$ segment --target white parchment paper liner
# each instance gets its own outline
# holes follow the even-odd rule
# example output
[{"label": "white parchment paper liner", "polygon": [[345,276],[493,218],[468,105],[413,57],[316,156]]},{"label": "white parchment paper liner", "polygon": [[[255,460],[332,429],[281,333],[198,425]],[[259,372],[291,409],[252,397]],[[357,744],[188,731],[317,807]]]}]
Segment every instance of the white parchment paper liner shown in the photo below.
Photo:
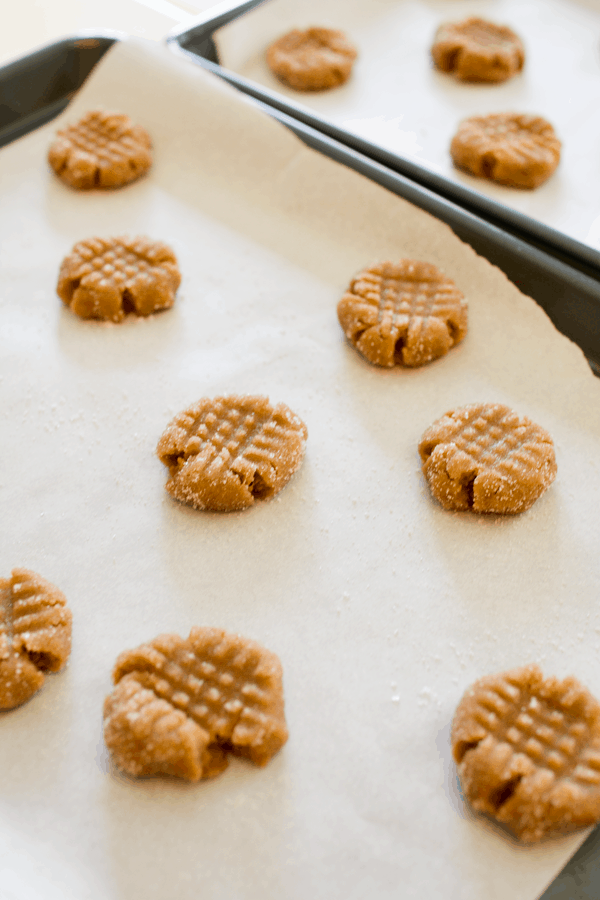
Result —
[{"label": "white parchment paper liner", "polygon": [[[45,154],[58,121],[1,150],[0,495],[3,575],[16,565],[30,566],[64,589],[75,616],[71,664],[24,707],[0,717],[0,873],[11,898],[224,898],[497,898],[533,900],[582,840],[582,834],[523,849],[466,811],[460,798],[447,740],[453,709],[470,681],[484,673],[538,659],[549,673],[573,673],[599,693],[598,541],[600,389],[578,348],[556,332],[542,310],[436,220],[350,171],[316,154],[222,83],[156,46],[131,42],[112,49],[62,118],[69,122],[96,105],[125,110],[153,134],[156,164],[147,178],[116,192],[77,193],[63,186],[46,167]],[[192,624],[210,624],[245,633],[278,653],[283,660],[290,742],[264,771],[236,761],[220,779],[192,786],[162,779],[135,782],[112,771],[101,738],[101,709],[116,654],[164,631],[186,634]],[[227,392],[260,392],[287,403],[309,426],[305,464],[277,499],[238,515],[202,514],[171,501],[163,489],[166,475],[153,450],[170,417],[201,396]],[[432,501],[420,473],[416,446],[423,429],[447,409],[478,399],[504,401],[538,421],[555,436],[559,470],[557,481],[527,514],[504,520],[446,513]],[[462,345],[437,363],[418,371],[380,371],[364,362],[344,341],[334,307],[354,272],[371,260],[403,255],[432,261],[455,279],[470,303],[470,333]],[[54,292],[60,259],[83,236],[142,232],[172,244],[184,277],[175,309],[147,320],[129,319],[119,326],[81,321],[64,309]]]},{"label": "white parchment paper liner", "polygon": [[[600,193],[598,189],[598,160],[600,156],[600,119],[595,113],[600,103],[599,5],[590,0],[411,0],[271,0],[215,33],[223,65],[386,149],[413,160],[590,245],[600,249]],[[469,116],[513,111],[541,115],[551,122],[564,145],[559,169],[546,184],[531,192],[508,188],[462,173],[453,167],[448,150],[459,121]],[[500,85],[464,84],[432,68],[430,51],[435,31],[442,22],[462,20],[475,15],[512,27],[525,43],[526,63],[523,73]],[[314,24],[343,29],[360,51],[350,82],[336,90],[315,94],[294,91],[281,84],[269,70],[264,59],[265,48],[277,37],[294,27],[303,28]]]}]

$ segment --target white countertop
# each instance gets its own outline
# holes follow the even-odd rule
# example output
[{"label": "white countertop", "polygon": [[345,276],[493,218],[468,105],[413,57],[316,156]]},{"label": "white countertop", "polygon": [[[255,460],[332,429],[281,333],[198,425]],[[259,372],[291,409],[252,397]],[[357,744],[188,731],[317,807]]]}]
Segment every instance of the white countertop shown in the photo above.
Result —
[{"label": "white countertop", "polygon": [[18,0],[3,17],[4,28],[0,32],[0,65],[27,54],[39,47],[82,30],[100,31],[111,30],[123,32],[135,36],[159,41],[174,27],[191,21],[198,14],[215,5],[216,0]]}]

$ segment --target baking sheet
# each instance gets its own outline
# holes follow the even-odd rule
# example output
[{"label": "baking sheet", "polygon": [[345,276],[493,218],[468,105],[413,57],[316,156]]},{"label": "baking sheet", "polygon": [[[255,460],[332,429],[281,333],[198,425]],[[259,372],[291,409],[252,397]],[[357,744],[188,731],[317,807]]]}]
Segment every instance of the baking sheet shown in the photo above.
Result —
[{"label": "baking sheet", "polygon": [[[600,5],[594,0],[372,0],[366,3],[331,0],[270,0],[217,31],[215,37],[223,66],[305,107],[350,132],[485,195],[597,249],[600,244],[600,122],[595,112],[600,102]],[[508,111],[527,112],[545,116],[553,125],[564,146],[560,166],[549,182],[534,191],[525,191],[496,185],[454,169],[448,150],[459,121],[466,117]],[[480,16],[514,28],[526,46],[525,72],[501,85],[463,84],[431,67],[430,49],[434,34],[441,22],[460,21],[469,16]],[[288,89],[272,75],[263,58],[269,44],[292,27],[306,27],[316,24],[343,29],[360,50],[350,81],[336,90],[315,95]]]},{"label": "baking sheet", "polygon": [[[463,806],[447,744],[453,709],[467,685],[480,674],[537,659],[549,673],[573,673],[600,692],[600,617],[597,604],[600,389],[578,348],[557,332],[541,309],[439,222],[354,173],[313,153],[218,80],[152,45],[129,41],[110,50],[64,116],[68,122],[95,105],[125,109],[151,131],[157,159],[149,177],[115,193],[78,194],[58,182],[46,168],[45,153],[58,121],[1,150],[0,264],[3,276],[0,354],[2,573],[25,564],[62,587],[74,612],[74,647],[69,667],[23,708],[0,716],[0,876],[11,897],[111,898],[224,897],[436,897],[533,900],[585,837],[581,834],[523,849]],[[135,782],[113,771],[102,743],[101,708],[115,655],[165,630],[185,634],[194,623],[245,632],[281,655],[291,741],[263,771],[237,761],[218,779],[195,786],[162,779]],[[240,514],[202,514],[171,501],[164,491],[165,471],[152,452],[170,416],[201,396],[240,391],[262,393],[289,404],[309,425],[305,464],[277,499]],[[548,428],[555,438],[560,473],[555,485],[526,515],[506,520],[445,513],[431,500],[420,474],[416,444],[425,427],[448,408],[479,399],[507,402]],[[334,309],[352,274],[367,261],[405,255],[430,260],[452,275],[470,301],[470,334],[448,357],[420,371],[380,371],[363,362],[344,341]],[[53,292],[60,259],[83,236],[140,232],[173,244],[184,278],[175,309],[145,321],[128,320],[122,325],[81,322],[64,309]]]}]

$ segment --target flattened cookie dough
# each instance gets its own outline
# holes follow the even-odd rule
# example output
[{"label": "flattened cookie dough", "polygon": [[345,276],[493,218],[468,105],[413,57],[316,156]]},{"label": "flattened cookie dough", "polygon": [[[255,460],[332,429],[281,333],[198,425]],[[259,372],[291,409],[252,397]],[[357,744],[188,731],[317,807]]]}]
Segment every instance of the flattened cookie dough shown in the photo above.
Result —
[{"label": "flattened cookie dough", "polygon": [[477,17],[471,17],[461,22],[443,24],[437,31],[432,48],[432,55],[435,65],[442,71],[452,74],[460,80],[474,82],[503,82],[522,70],[525,58],[524,47],[518,35],[508,27],[498,25]]},{"label": "flattened cookie dough", "polygon": [[114,238],[92,238],[79,242],[62,262],[56,291],[63,303],[81,318],[120,321],[129,313],[144,316],[172,307],[181,279],[175,254],[168,246],[145,237],[118,237]]},{"label": "flattened cookie dough", "polygon": [[270,498],[282,489],[302,463],[307,435],[306,426],[298,416],[282,403],[272,406],[267,397],[230,395],[209,399],[202,399],[175,417],[162,436],[157,447],[157,455],[171,473],[165,489],[176,499],[200,509],[226,511],[244,509],[258,500]]},{"label": "flattened cookie dough", "polygon": [[450,411],[426,430],[419,445],[422,469],[433,495],[445,509],[502,514],[518,513],[528,509],[554,481],[557,469],[552,438],[543,428],[504,405],[479,403]]},{"label": "flattened cookie dough", "polygon": [[146,173],[152,164],[151,139],[144,128],[133,123],[127,115],[101,110],[94,110],[89,112],[77,123],[59,131],[49,150],[48,159],[51,166],[60,179],[75,189],[116,188],[134,181]]},{"label": "flattened cookie dough", "polygon": [[539,841],[549,835],[568,832],[595,824],[600,818],[600,703],[574,678],[544,678],[536,664],[481,678],[466,692],[455,713],[451,735],[452,749],[464,792],[474,809],[487,814],[511,829],[520,840],[530,843]]},{"label": "flattened cookie dough", "polygon": [[424,365],[444,355],[465,337],[467,330],[467,303],[455,284],[434,266],[428,263],[404,259],[396,263],[388,262],[377,263],[360,272],[352,281],[347,292],[339,302],[337,310],[340,323],[348,340],[371,364],[388,367],[396,365],[415,367]]},{"label": "flattened cookie dough", "polygon": [[270,68],[280,81],[297,91],[321,91],[336,87],[346,82],[350,76],[353,64],[357,56],[357,50],[347,39],[342,31],[316,27],[312,27],[304,31],[294,29],[277,40],[267,49],[266,58]]},{"label": "flattened cookie dough", "polygon": [[66,604],[66,599],[59,589],[35,573],[26,569],[15,568],[9,578],[0,578],[0,710],[13,709],[28,700],[44,685],[46,672],[59,672],[66,664],[71,648],[71,629],[72,615]]},{"label": "flattened cookie dough", "polygon": [[561,144],[551,124],[542,117],[522,114],[505,113],[468,118],[461,123],[451,143],[450,151],[454,164],[472,174],[508,186],[527,189],[533,189],[545,182],[554,172],[560,160]]},{"label": "flattened cookie dough", "polygon": [[115,687],[104,703],[104,733],[106,743],[118,767],[134,776],[171,775],[194,781],[220,774],[228,765],[228,753],[249,759],[258,766],[265,766],[287,741],[288,733],[285,720],[281,665],[277,656],[249,639],[214,628],[193,627],[187,640],[172,634],[162,635],[134,650],[124,652],[117,660],[113,675]]}]

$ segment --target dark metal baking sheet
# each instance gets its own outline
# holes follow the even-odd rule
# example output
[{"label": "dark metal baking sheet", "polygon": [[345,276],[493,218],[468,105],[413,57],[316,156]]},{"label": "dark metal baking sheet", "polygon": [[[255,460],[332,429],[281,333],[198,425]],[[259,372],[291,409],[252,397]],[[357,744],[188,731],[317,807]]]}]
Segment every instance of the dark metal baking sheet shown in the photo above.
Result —
[{"label": "dark metal baking sheet", "polygon": [[[265,110],[290,128],[309,146],[354,169],[447,222],[459,236],[501,268],[527,293],[531,294],[550,313],[560,318],[561,299],[573,307],[573,315],[565,318],[572,331],[585,332],[583,344],[573,333],[569,335],[585,349],[594,364],[600,367],[600,284],[590,285],[588,277],[570,267],[445,199],[351,150],[304,124],[266,106]],[[74,36],[49,45],[22,59],[0,68],[0,147],[33,130],[56,116],[80,87],[94,66],[119,36],[100,34]],[[596,828],[540,900],[597,900],[600,896],[600,828]],[[193,53],[190,57],[197,63],[202,61]]]},{"label": "dark metal baking sheet", "polygon": [[0,147],[52,119],[62,111],[74,93],[79,89],[94,66],[119,36],[113,33],[89,35],[83,34],[53,43],[0,68]]},{"label": "dark metal baking sheet", "polygon": [[546,311],[556,326],[582,348],[596,371],[600,371],[600,267],[574,258],[573,254],[556,251],[545,243],[526,238],[522,232],[506,229],[501,222],[489,220],[439,192],[434,185],[426,185],[369,157],[309,122],[309,116],[298,117],[295,110],[283,109],[288,105],[280,100],[275,105],[265,92],[224,69],[218,63],[212,33],[233,18],[266,0],[247,0],[243,4],[229,2],[218,7],[218,12],[202,17],[189,31],[173,33],[168,39],[174,50],[221,77],[258,101],[264,108],[294,131],[310,145],[352,167],[449,224],[459,236],[501,269],[525,293],[533,297]]},{"label": "dark metal baking sheet", "polygon": [[183,49],[205,58],[208,67],[246,93],[307,124],[444,197],[535,246],[595,277],[600,277],[600,251],[474,190],[397,153],[355,134],[278,92],[257,84],[219,65],[218,54],[212,36],[217,30],[269,0],[228,0],[198,18],[192,27],[175,30],[169,38]]}]

